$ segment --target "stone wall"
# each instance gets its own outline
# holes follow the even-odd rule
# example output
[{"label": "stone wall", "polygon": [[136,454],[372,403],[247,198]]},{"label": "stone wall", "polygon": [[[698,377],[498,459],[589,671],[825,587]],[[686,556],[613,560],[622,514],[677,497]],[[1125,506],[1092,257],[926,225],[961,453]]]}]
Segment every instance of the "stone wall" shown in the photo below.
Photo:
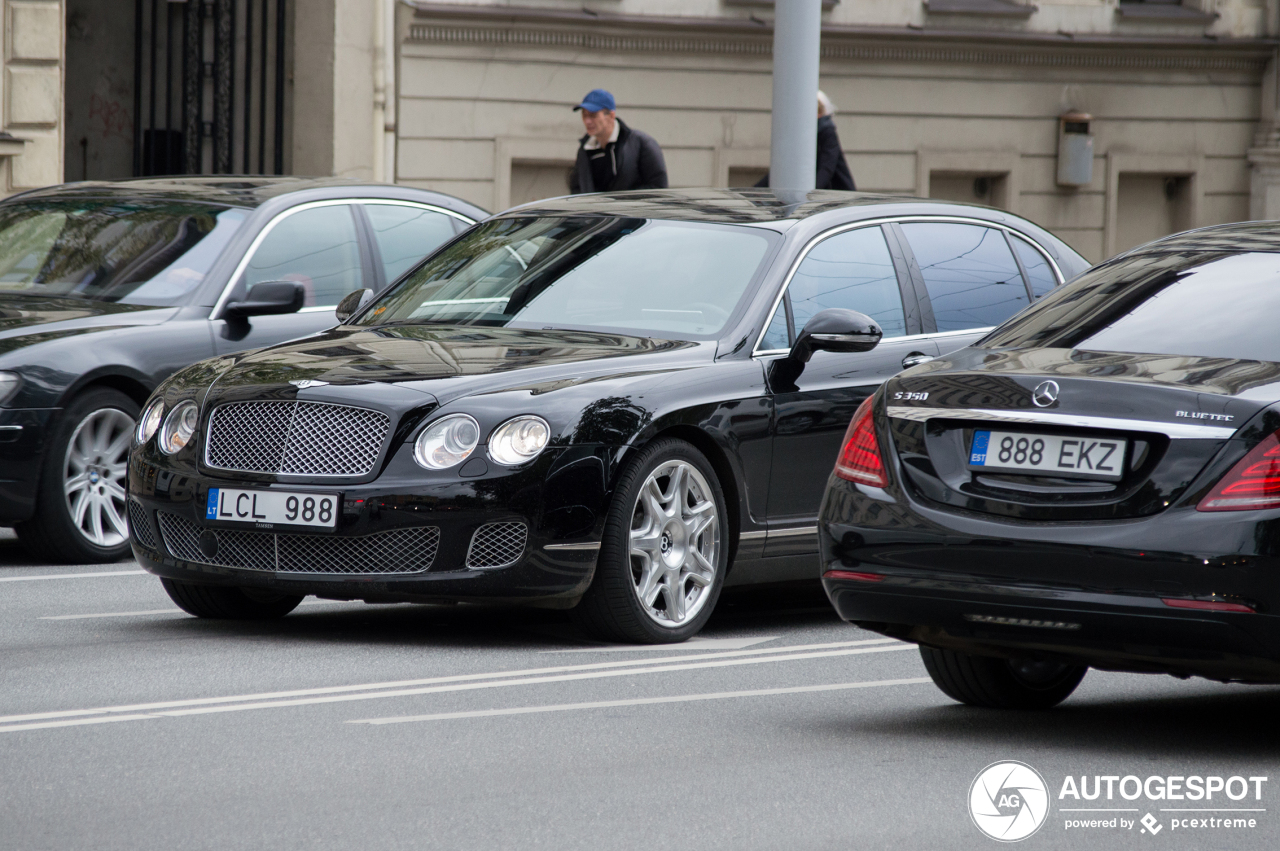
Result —
[{"label": "stone wall", "polygon": [[6,195],[18,190],[60,182],[62,173],[63,81],[63,10],[60,0],[4,0],[0,31],[3,36],[4,72],[0,87],[3,99],[3,125],[0,132],[0,193]]}]

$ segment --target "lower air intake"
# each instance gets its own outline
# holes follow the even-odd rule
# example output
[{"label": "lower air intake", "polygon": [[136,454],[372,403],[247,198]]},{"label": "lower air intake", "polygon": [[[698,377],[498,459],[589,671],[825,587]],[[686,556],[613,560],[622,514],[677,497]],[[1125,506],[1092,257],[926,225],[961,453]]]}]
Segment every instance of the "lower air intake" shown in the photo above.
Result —
[{"label": "lower air intake", "polygon": [[430,569],[436,556],[440,539],[439,527],[414,527],[356,537],[270,533],[231,529],[211,529],[218,543],[213,556],[205,555],[197,541],[204,530],[186,517],[161,511],[157,515],[166,547],[173,556],[182,560],[228,567],[277,572],[335,574],[397,574],[418,573]]},{"label": "lower air intake", "polygon": [[484,525],[478,528],[474,534],[468,552],[466,566],[472,569],[489,569],[506,567],[515,564],[523,555],[527,539],[527,525],[521,522],[499,522]]},{"label": "lower air intake", "polygon": [[156,550],[156,542],[153,527],[147,516],[147,510],[139,503],[131,499],[127,503],[129,528],[134,539],[143,546],[152,550]]}]

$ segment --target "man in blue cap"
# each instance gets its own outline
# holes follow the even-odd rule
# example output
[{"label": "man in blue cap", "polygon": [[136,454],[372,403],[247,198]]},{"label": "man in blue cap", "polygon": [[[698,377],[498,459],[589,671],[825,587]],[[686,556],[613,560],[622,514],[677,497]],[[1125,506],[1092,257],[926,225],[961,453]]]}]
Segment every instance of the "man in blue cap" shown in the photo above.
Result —
[{"label": "man in blue cap", "polygon": [[663,154],[656,140],[644,132],[630,128],[616,116],[616,104],[612,94],[602,89],[595,89],[588,93],[581,103],[572,108],[581,112],[587,134],[581,138],[576,161],[570,180],[570,193],[577,194],[595,192],[666,188],[668,181]]}]

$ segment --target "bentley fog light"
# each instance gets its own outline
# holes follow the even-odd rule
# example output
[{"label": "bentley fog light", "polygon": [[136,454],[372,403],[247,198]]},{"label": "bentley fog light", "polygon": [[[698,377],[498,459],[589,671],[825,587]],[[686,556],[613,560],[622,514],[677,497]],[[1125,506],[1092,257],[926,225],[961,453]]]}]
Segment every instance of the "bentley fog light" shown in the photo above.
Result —
[{"label": "bentley fog light", "polygon": [[473,418],[465,414],[454,414],[437,420],[424,430],[415,441],[414,455],[416,462],[427,469],[440,470],[455,466],[471,456],[478,443],[480,434],[479,426]]},{"label": "bentley fog light", "polygon": [[508,466],[514,466],[531,460],[543,450],[549,441],[550,431],[548,424],[539,417],[526,415],[512,419],[499,426],[494,432],[489,442],[489,454],[497,463]]},{"label": "bentley fog light", "polygon": [[164,405],[162,399],[155,399],[147,405],[139,419],[134,438],[139,445],[146,443],[156,432],[160,425],[164,411]]},{"label": "bentley fog light", "polygon": [[194,402],[187,401],[179,404],[173,408],[165,419],[160,432],[159,445],[162,451],[170,455],[177,453],[191,441],[196,429],[198,417],[198,408]]}]

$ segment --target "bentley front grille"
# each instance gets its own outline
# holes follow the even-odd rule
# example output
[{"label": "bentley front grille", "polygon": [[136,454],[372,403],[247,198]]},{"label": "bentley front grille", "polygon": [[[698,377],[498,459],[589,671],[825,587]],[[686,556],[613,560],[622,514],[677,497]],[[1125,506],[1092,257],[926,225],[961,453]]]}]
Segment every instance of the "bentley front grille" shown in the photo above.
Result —
[{"label": "bentley front grille", "polygon": [[390,428],[390,418],[381,412],[336,404],[293,401],[228,402],[215,408],[211,417],[206,440],[205,461],[209,467],[228,471],[310,476],[363,476],[373,471]]},{"label": "bentley front grille", "polygon": [[153,528],[147,517],[147,511],[141,504],[130,498],[127,502],[129,528],[132,535],[142,546],[152,550],[156,549],[156,543]]},{"label": "bentley front grille", "polygon": [[519,522],[497,522],[480,526],[474,534],[468,552],[466,566],[472,569],[489,569],[507,567],[519,561],[524,552],[528,530],[526,524]]},{"label": "bentley front grille", "polygon": [[[413,527],[355,537],[258,532],[238,529],[203,529],[185,517],[162,511],[156,513],[166,548],[174,557],[187,561],[220,566],[275,572],[337,574],[403,574],[424,572],[432,567],[439,545],[441,530],[437,527]],[[206,555],[198,541],[203,531],[211,531],[217,546],[210,548],[214,555]]]}]

